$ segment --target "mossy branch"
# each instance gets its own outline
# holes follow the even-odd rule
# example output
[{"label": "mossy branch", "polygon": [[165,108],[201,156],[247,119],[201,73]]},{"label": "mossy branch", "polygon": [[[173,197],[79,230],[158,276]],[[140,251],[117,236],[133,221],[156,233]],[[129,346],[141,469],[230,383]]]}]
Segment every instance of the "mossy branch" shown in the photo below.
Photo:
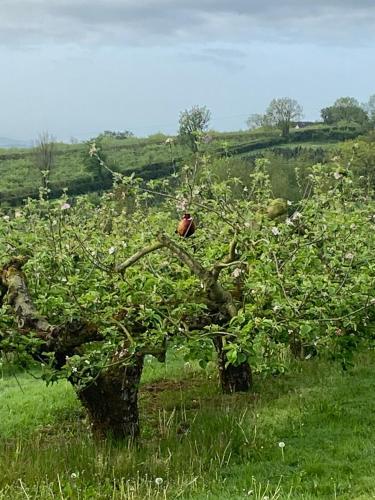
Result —
[{"label": "mossy branch", "polygon": [[[53,325],[37,311],[29,292],[26,278],[21,268],[26,263],[26,258],[15,258],[2,268],[0,276],[0,285],[5,292],[3,296],[14,312],[19,330],[24,334],[33,333],[42,343],[38,349],[30,353],[35,359],[40,360],[44,358],[43,352],[53,352],[55,356],[55,367],[60,368],[65,362],[65,357],[74,354],[75,349],[87,343],[104,339],[96,325],[86,321],[70,321],[60,325]],[[141,354],[152,354],[162,357],[165,353],[166,347],[164,343],[161,348],[153,346],[148,349],[146,345]]]}]

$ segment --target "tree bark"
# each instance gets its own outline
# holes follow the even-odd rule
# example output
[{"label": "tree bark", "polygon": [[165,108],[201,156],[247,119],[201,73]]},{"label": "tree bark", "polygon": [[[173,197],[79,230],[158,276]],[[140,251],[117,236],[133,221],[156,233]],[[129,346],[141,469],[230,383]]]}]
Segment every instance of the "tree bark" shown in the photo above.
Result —
[{"label": "tree bark", "polygon": [[227,359],[226,354],[223,348],[223,339],[220,335],[214,338],[214,344],[217,352],[219,376],[223,392],[230,394],[237,392],[246,392],[250,390],[252,386],[252,374],[250,366],[247,361],[236,365],[230,364],[226,367]]},{"label": "tree bark", "polygon": [[[162,361],[165,357],[166,345],[154,346],[148,349],[147,345],[135,355],[129,355],[125,341],[112,358],[108,367],[98,374],[92,383],[80,389],[77,387],[79,380],[69,379],[77,391],[78,396],[87,411],[92,423],[93,432],[97,435],[118,438],[135,437],[139,434],[138,399],[138,389],[142,372],[144,355],[149,352]],[[30,350],[30,355],[39,361],[44,361],[46,353],[54,353],[54,369],[60,369],[65,365],[67,357],[76,354],[76,349],[86,344],[103,340],[97,327],[85,321],[73,321],[60,325],[53,325],[44,317],[40,315],[34,305],[28,289],[26,279],[22,271],[24,259],[14,259],[0,271],[0,298],[2,302],[5,298],[14,311],[19,329],[26,336],[32,331],[41,342],[39,348]],[[50,361],[47,356],[45,361]]]},{"label": "tree bark", "polygon": [[133,438],[137,437],[139,433],[138,390],[143,367],[143,356],[138,356],[131,359],[126,366],[120,364],[112,367],[102,372],[94,382],[77,392],[79,398],[86,410],[91,421],[92,430],[95,435],[99,437],[113,437],[114,439]]}]

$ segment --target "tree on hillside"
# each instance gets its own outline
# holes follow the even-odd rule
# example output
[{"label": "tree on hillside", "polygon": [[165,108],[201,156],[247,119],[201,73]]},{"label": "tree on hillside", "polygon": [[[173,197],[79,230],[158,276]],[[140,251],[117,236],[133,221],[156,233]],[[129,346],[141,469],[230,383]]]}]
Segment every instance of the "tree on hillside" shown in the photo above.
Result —
[{"label": "tree on hillside", "polygon": [[282,137],[288,137],[290,128],[292,122],[301,119],[303,115],[303,108],[297,101],[288,97],[273,99],[269,105],[264,116],[264,123],[280,128],[282,132]]},{"label": "tree on hillside", "polygon": [[368,101],[367,103],[363,105],[364,110],[365,110],[372,125],[373,127],[375,124],[375,95],[371,95],[373,96],[370,96]]},{"label": "tree on hillside", "polygon": [[322,109],[321,114],[324,123],[331,125],[342,121],[347,122],[353,122],[365,127],[369,120],[368,115],[358,101],[358,100],[352,97],[342,97],[337,99],[333,105]]},{"label": "tree on hillside", "polygon": [[55,138],[47,132],[44,132],[39,135],[34,148],[34,162],[40,173],[42,178],[42,185],[44,189],[47,189],[51,172],[55,161],[55,153],[56,147],[55,142]]},{"label": "tree on hillside", "polygon": [[180,113],[179,122],[179,135],[181,142],[187,144],[195,154],[198,150],[198,141],[203,132],[207,130],[211,118],[211,114],[206,106],[193,106],[193,107]]},{"label": "tree on hillside", "polygon": [[128,130],[120,131],[114,131],[106,130],[97,137],[106,139],[105,138],[121,140],[124,139],[132,138],[134,137],[134,133]]},{"label": "tree on hillside", "polygon": [[247,125],[249,129],[254,129],[259,128],[265,126],[269,125],[268,124],[264,115],[257,113],[250,115],[248,119],[246,121],[246,125]]}]

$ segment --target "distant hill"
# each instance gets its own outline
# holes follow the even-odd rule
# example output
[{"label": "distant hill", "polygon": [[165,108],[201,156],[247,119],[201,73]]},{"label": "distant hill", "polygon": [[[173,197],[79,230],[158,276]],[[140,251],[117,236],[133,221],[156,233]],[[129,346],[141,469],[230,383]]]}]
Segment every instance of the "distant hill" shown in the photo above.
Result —
[{"label": "distant hill", "polygon": [[[232,158],[230,168],[233,176],[246,179],[254,166],[255,159],[269,154],[273,155],[271,181],[276,194],[291,199],[297,199],[298,191],[294,171],[297,164],[301,170],[303,165],[309,166],[318,162],[324,162],[325,154],[344,141],[358,137],[363,131],[358,127],[344,127],[315,124],[297,129],[293,127],[288,138],[282,137],[278,129],[262,129],[247,131],[220,132],[210,131],[207,140],[200,145],[200,151],[216,159],[218,163],[218,169],[222,168],[224,177],[228,173],[229,163],[220,166],[221,159]],[[159,134],[146,138],[128,137],[124,139],[109,137],[100,137],[100,145],[106,157],[106,162],[112,170],[127,175],[134,174],[145,181],[166,178],[193,159],[191,150],[175,138],[172,143],[166,143],[166,136]],[[21,204],[26,197],[39,197],[39,187],[42,181],[40,171],[36,166],[30,142],[0,138],[0,207]],[[102,178],[88,168],[86,159],[90,157],[86,143],[71,144],[57,143],[54,154],[54,162],[49,181],[50,198],[60,197],[66,188],[71,196],[106,190],[112,186],[112,176]]]},{"label": "distant hill", "polygon": [[0,148],[29,148],[33,146],[32,141],[26,141],[8,138],[4,137],[0,137]]}]

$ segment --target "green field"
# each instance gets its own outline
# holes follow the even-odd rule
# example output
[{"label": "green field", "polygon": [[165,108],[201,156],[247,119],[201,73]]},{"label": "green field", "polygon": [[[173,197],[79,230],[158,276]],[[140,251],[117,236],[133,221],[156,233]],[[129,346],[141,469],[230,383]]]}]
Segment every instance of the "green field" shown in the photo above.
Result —
[{"label": "green field", "polygon": [[[212,132],[208,133],[211,141],[207,144],[202,144],[200,150],[217,158],[238,157],[251,168],[255,158],[275,149],[279,154],[281,149],[299,148],[299,155],[305,151],[312,153],[316,148],[332,150],[343,140],[356,137],[361,131],[357,129],[349,130],[336,127],[316,126],[300,130],[292,130],[289,139],[281,138],[277,130],[222,133]],[[102,141],[102,150],[111,169],[129,175],[134,172],[145,180],[168,176],[192,157],[188,148],[179,144],[177,139],[171,148],[165,142],[167,136],[157,134],[146,139],[132,138],[119,140],[107,138]],[[85,160],[88,156],[88,146],[84,144],[57,144],[54,161],[50,176],[50,187],[52,197],[60,196],[65,187],[71,195],[86,193],[110,188],[110,180],[97,179],[86,167]],[[37,197],[39,188],[42,184],[41,174],[35,164],[35,157],[33,150],[1,149],[0,154],[0,205],[21,204],[23,199],[29,196]]]},{"label": "green field", "polygon": [[135,445],[127,443],[94,442],[72,389],[65,382],[48,387],[29,375],[4,373],[0,381],[1,400],[0,415],[0,498],[61,499],[151,499],[155,498],[228,499],[254,498],[259,499],[375,499],[375,439],[373,432],[375,421],[375,403],[372,394],[375,387],[374,352],[358,355],[354,369],[343,373],[339,366],[322,361],[294,362],[289,375],[256,377],[253,393],[224,396],[220,393],[215,372],[210,365],[205,372],[171,355],[165,366],[150,360],[144,373],[140,399],[142,427],[140,442]]}]

